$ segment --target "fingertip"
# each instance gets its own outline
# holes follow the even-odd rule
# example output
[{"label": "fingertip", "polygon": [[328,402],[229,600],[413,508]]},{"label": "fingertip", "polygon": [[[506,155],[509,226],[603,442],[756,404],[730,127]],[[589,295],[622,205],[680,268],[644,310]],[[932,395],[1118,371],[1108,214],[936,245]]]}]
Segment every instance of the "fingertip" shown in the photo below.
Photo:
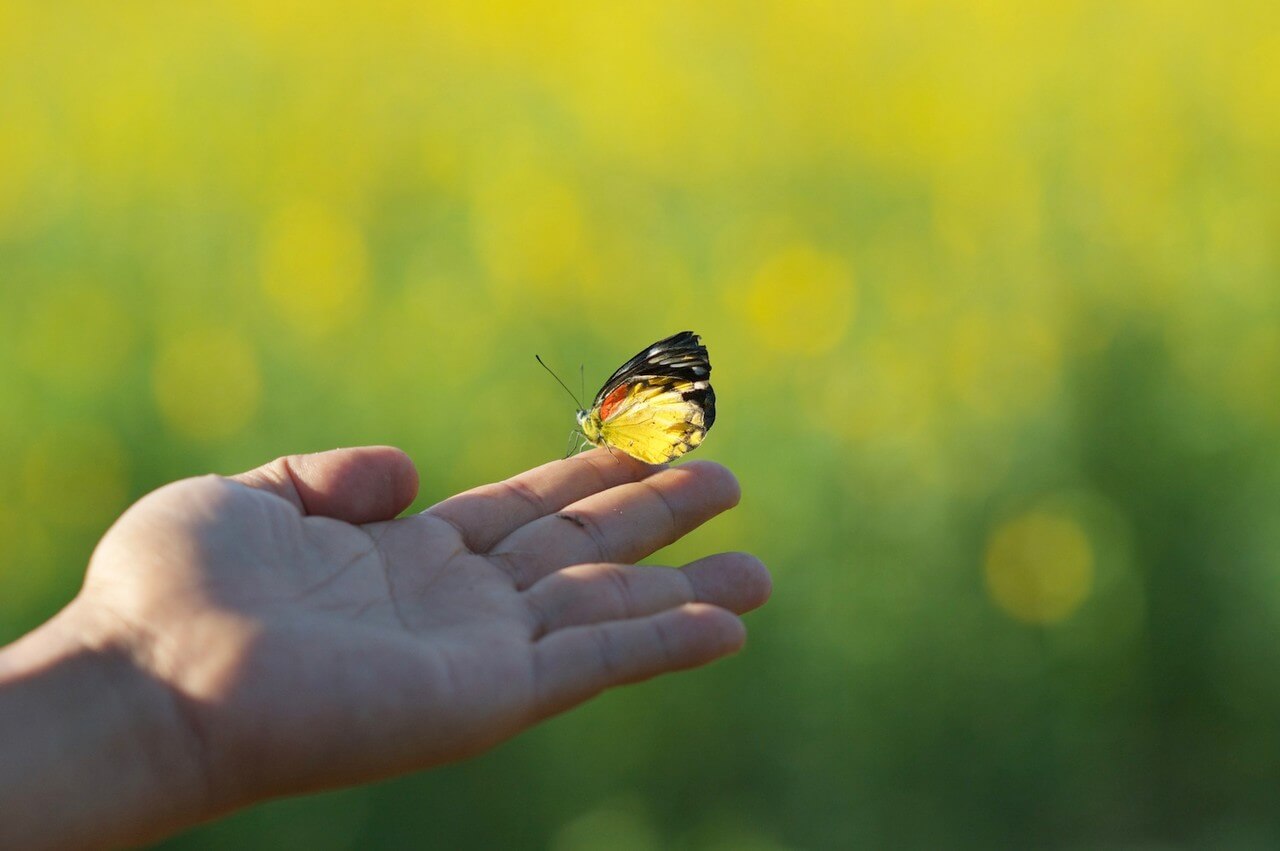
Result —
[{"label": "fingertip", "polygon": [[373,462],[381,468],[389,491],[394,493],[401,505],[397,512],[411,504],[418,494],[420,483],[419,473],[411,457],[403,450],[393,446],[380,445],[365,448]]},{"label": "fingertip", "polygon": [[558,712],[609,687],[641,681],[666,673],[698,667],[740,651],[746,640],[745,626],[735,614],[712,604],[687,603],[651,616],[610,621],[555,630],[537,640],[535,661],[537,702],[541,716]]},{"label": "fingertip", "polygon": [[743,552],[730,552],[709,556],[691,563],[681,568],[693,586],[699,600],[723,607],[739,615],[755,609],[767,602],[772,592],[772,579],[766,566],[756,556]]},{"label": "fingertip", "polygon": [[708,603],[689,603],[681,607],[678,611],[691,620],[704,640],[700,643],[700,658],[696,664],[738,652],[746,643],[746,628],[740,617],[727,609]]},{"label": "fingertip", "polygon": [[[417,496],[420,480],[416,466],[407,453],[397,447],[385,446],[359,447],[351,452],[356,453],[351,460],[356,469],[353,473],[354,485],[367,489],[371,497],[368,506],[369,520],[358,519],[353,522],[366,522],[393,518],[409,506]],[[363,479],[367,476],[375,481],[369,483]]]},{"label": "fingertip", "polygon": [[696,476],[705,488],[717,494],[719,501],[729,509],[739,504],[741,497],[741,487],[735,474],[725,466],[714,461],[698,460],[686,463],[674,468]]},{"label": "fingertip", "polygon": [[752,554],[740,552],[732,554],[744,560],[745,569],[749,579],[743,586],[754,593],[748,599],[745,611],[753,610],[765,604],[772,596],[773,584],[771,572],[761,560]]}]

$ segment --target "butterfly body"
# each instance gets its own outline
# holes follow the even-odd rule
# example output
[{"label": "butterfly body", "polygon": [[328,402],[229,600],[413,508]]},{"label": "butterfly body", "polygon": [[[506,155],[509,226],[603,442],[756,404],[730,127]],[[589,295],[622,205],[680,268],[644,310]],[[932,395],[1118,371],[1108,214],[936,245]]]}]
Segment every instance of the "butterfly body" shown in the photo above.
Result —
[{"label": "butterfly body", "polygon": [[665,463],[676,459],[700,445],[715,419],[715,395],[710,383],[710,365],[706,348],[695,333],[684,331],[653,344],[626,362],[606,381],[589,409],[577,411],[578,425],[585,439],[593,445],[615,448],[646,463]]}]

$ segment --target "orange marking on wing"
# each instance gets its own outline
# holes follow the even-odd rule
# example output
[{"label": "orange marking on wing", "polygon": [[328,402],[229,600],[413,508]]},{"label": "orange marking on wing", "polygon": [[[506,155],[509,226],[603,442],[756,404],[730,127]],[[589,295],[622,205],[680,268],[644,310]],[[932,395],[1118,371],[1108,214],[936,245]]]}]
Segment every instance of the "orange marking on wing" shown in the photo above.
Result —
[{"label": "orange marking on wing", "polygon": [[625,384],[616,388],[608,394],[601,403],[600,408],[600,420],[607,420],[621,402],[625,399],[630,388]]}]

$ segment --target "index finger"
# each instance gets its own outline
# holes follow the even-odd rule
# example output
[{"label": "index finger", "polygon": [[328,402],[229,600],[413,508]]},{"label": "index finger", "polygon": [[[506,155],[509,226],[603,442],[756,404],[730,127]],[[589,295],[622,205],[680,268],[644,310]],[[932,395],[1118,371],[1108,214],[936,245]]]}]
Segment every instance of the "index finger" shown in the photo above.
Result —
[{"label": "index finger", "polygon": [[621,452],[596,449],[566,459],[549,462],[503,481],[480,486],[440,502],[422,512],[445,519],[459,530],[467,547],[473,552],[483,553],[524,525],[559,511],[569,505],[593,494],[619,485],[640,481],[664,468],[645,464]]}]

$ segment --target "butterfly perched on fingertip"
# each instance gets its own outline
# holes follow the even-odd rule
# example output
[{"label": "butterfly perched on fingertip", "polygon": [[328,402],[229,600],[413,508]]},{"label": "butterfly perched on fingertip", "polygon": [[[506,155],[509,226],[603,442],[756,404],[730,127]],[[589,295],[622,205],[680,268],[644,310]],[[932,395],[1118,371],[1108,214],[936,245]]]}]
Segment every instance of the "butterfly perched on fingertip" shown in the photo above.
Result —
[{"label": "butterfly perched on fingertip", "polygon": [[596,395],[590,408],[577,410],[578,428],[583,439],[592,445],[619,450],[642,462],[657,464],[671,462],[698,447],[716,419],[715,395],[710,383],[711,368],[707,351],[699,336],[690,331],[683,331],[651,344],[627,361],[612,374]]}]

